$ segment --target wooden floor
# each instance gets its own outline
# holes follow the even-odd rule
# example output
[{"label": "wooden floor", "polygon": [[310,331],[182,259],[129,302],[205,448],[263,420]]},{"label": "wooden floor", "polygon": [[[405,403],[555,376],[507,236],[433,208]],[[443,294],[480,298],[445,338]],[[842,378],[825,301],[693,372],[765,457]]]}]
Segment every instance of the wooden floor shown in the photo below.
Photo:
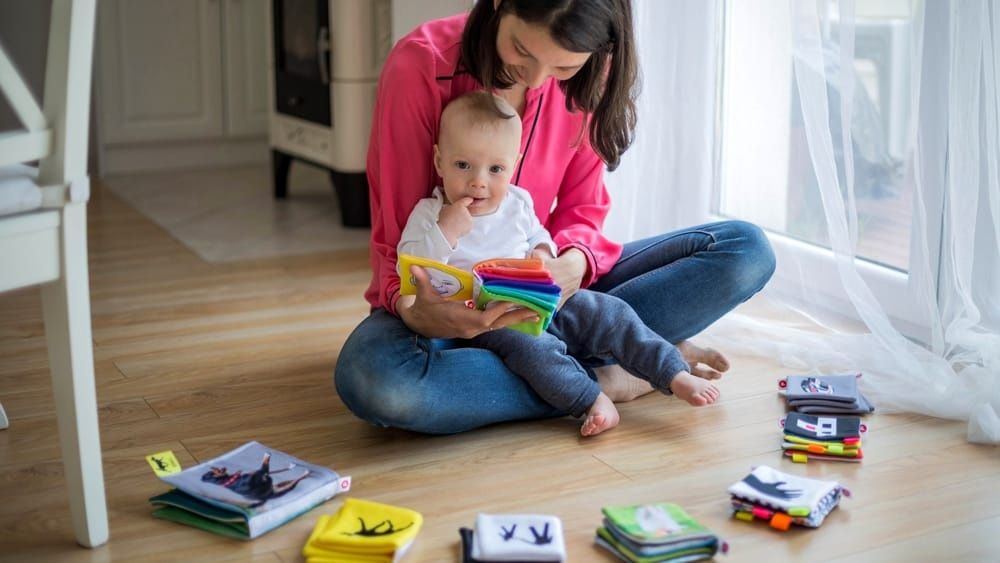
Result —
[{"label": "wooden floor", "polygon": [[[75,546],[64,488],[37,289],[0,295],[0,400],[11,416],[11,428],[0,432],[0,561],[126,561],[157,560],[294,562],[318,514],[335,512],[339,497],[254,542],[243,543],[151,518],[147,498],[165,490],[142,456],[171,448],[186,467],[252,439],[354,477],[352,496],[401,505],[422,511],[426,522],[407,561],[458,561],[458,527],[472,524],[477,512],[540,512],[558,515],[564,522],[570,561],[612,561],[591,543],[602,504],[677,501],[731,543],[730,561],[1000,561],[1000,448],[966,444],[964,424],[910,415],[872,415],[864,464],[792,464],[781,459],[778,420],[783,410],[774,382],[789,371],[758,359],[735,357],[719,404],[698,410],[664,396],[649,396],[621,406],[622,426],[597,438],[579,439],[576,420],[566,419],[502,425],[451,437],[431,437],[370,427],[347,412],[332,389],[333,367],[342,342],[368,310],[361,296],[369,278],[365,253],[328,254],[209,265],[106,191],[98,188],[90,208],[91,277],[96,369],[111,538],[108,545],[91,551]],[[730,519],[726,487],[761,463],[799,474],[841,480],[854,492],[820,529],[780,532]]]}]

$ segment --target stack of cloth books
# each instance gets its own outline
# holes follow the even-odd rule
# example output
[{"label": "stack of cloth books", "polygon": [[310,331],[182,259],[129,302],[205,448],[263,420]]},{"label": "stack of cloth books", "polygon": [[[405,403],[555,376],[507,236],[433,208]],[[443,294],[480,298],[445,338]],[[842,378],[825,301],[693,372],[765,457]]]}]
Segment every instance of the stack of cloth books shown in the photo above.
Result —
[{"label": "stack of cloth books", "polygon": [[792,412],[787,414],[783,422],[784,436],[782,445],[785,455],[790,457],[795,463],[805,463],[812,459],[860,462],[863,458],[863,452],[861,448],[862,436],[868,428],[858,417],[815,416]]},{"label": "stack of cloth books", "polygon": [[486,514],[482,513],[477,515],[475,529],[461,527],[460,532],[462,545],[463,563],[512,562],[562,562],[566,560],[566,553],[561,520],[557,516],[538,514]]},{"label": "stack of cloth books", "polygon": [[744,521],[763,520],[769,523],[771,527],[784,531],[788,530],[792,524],[814,528],[819,527],[830,512],[838,506],[842,496],[849,496],[849,491],[836,482],[800,477],[782,472],[767,466],[757,466],[747,476],[730,486],[731,504],[736,518]]},{"label": "stack of cloth books", "polygon": [[421,527],[423,519],[421,514],[410,509],[354,498],[347,498],[337,514],[320,516],[302,552],[308,563],[388,563],[399,561],[411,547]]},{"label": "stack of cloth books", "polygon": [[793,375],[779,381],[778,385],[784,394],[789,409],[806,414],[827,414],[862,415],[874,412],[875,408],[860,392],[857,381],[861,374],[852,374],[848,375]]},{"label": "stack of cloth books", "polygon": [[603,507],[603,526],[597,528],[595,543],[609,551],[623,561],[636,563],[673,562],[686,562],[712,559],[718,551],[727,552],[729,547],[711,531],[686,513],[680,506],[670,503],[647,504]]}]

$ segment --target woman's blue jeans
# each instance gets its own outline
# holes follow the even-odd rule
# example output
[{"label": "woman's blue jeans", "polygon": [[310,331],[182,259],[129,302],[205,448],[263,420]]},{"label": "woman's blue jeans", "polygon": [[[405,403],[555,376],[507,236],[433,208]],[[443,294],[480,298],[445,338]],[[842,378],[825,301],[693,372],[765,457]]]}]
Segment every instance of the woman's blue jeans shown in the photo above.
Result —
[{"label": "woman's blue jeans", "polygon": [[[355,415],[375,425],[434,434],[455,433],[498,422],[559,416],[566,414],[542,401],[522,379],[508,370],[498,357],[489,351],[467,347],[463,339],[430,339],[410,331],[402,321],[383,309],[377,309],[356,328],[344,344],[335,370],[335,385],[340,398]],[[611,294],[627,301],[650,328],[675,344],[693,336],[762,289],[774,272],[775,257],[761,228],[743,221],[726,221],[689,228],[626,244],[618,264],[589,288]]]}]

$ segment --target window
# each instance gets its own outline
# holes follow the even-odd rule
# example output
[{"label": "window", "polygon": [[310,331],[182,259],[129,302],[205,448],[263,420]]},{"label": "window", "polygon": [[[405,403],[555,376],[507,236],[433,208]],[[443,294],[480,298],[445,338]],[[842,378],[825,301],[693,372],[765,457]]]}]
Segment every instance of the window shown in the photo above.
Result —
[{"label": "window", "polygon": [[[806,22],[787,3],[768,0],[725,0],[722,5],[714,212],[722,217],[745,219],[764,227],[772,236],[779,260],[778,284],[782,276],[797,284],[808,283],[836,300],[845,300],[831,251],[828,226],[804,123],[803,105],[796,80],[796,67],[823,65],[817,72],[825,77],[828,106],[822,121],[832,138],[836,175],[843,199],[847,200],[848,171],[853,179],[854,191],[856,251],[859,268],[892,316],[917,325],[922,321],[907,315],[905,300],[897,298],[909,287],[913,207],[912,79],[914,58],[911,54],[916,9],[912,0],[868,0],[856,3],[856,12],[843,27],[846,40],[853,36],[853,59],[842,65],[840,1],[822,0]],[[850,100],[850,150],[843,147],[842,97]],[[797,40],[808,26],[818,27],[819,45],[812,48]],[[781,271],[782,263],[795,263],[794,271]]]}]

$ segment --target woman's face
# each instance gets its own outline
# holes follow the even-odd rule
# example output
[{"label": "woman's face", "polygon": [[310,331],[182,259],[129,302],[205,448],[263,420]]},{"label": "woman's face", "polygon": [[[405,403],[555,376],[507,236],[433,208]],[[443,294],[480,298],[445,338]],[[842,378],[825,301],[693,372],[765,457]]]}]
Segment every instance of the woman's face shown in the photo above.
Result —
[{"label": "woman's face", "polygon": [[551,37],[547,28],[530,24],[512,14],[503,14],[500,19],[497,36],[497,51],[508,72],[518,84],[531,88],[538,88],[550,77],[554,77],[558,80],[567,80],[576,74],[589,59],[590,53],[573,52],[560,47]]}]

